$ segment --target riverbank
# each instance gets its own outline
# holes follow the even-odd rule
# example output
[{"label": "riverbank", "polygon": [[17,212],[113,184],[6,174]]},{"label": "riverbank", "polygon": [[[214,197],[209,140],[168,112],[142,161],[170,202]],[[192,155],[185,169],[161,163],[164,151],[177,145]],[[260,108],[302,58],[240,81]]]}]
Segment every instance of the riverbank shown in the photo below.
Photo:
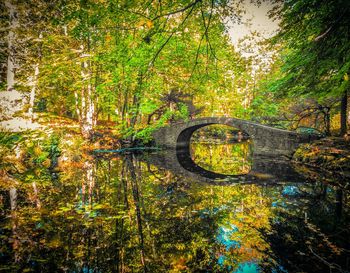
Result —
[{"label": "riverbank", "polygon": [[96,149],[117,149],[121,147],[120,137],[113,131],[106,129],[98,131],[91,141],[84,139],[80,131],[79,123],[74,120],[49,114],[40,113],[36,114],[35,121],[31,122],[29,118],[25,117],[17,117],[4,121],[0,122],[0,172],[4,174],[2,178],[6,180],[7,174],[23,173],[30,169],[41,170],[48,169],[52,171],[58,168],[65,167],[69,165],[73,165],[77,167],[82,166],[86,161],[91,160],[91,152]]},{"label": "riverbank", "polygon": [[[117,150],[132,146],[132,142],[123,141],[123,137],[116,130],[111,127],[106,128],[101,126],[95,133],[91,140],[87,140],[83,138],[80,132],[79,123],[74,120],[46,114],[37,114],[34,124],[22,117],[17,124],[19,118],[1,123],[0,125],[7,123],[12,126],[0,126],[2,130],[1,135],[1,145],[3,146],[0,156],[5,163],[7,158],[16,158],[20,160],[28,160],[28,153],[34,160],[34,162],[45,162],[45,165],[51,165],[47,159],[53,160],[49,154],[52,149],[51,145],[56,145],[60,153],[59,162],[73,162],[84,161],[84,157],[89,156],[92,151]],[[293,157],[293,161],[299,165],[299,169],[305,168],[304,172],[313,172],[317,174],[319,170],[337,178],[339,180],[350,178],[350,142],[343,138],[329,137],[310,143],[302,145],[298,148]],[[208,141],[211,143],[219,144],[237,140],[236,135],[231,128],[213,127],[212,130],[207,129],[197,131],[193,137],[193,141]],[[39,157],[39,160],[34,158]]]},{"label": "riverbank", "polygon": [[345,183],[341,186],[348,186],[349,181],[350,177],[350,142],[343,138],[337,137],[328,137],[308,144],[304,144],[299,147],[293,156],[293,162],[304,165],[308,168],[315,169],[314,175],[321,175],[320,171],[332,176],[343,183]]}]

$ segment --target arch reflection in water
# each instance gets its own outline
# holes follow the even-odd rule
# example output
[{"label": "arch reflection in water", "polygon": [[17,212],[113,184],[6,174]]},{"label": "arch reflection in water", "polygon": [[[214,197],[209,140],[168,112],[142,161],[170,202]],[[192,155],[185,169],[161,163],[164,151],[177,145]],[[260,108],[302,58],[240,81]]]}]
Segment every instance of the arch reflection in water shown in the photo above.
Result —
[{"label": "arch reflection in water", "polygon": [[177,156],[183,167],[189,170],[207,174],[206,177],[210,174],[211,178],[223,178],[222,176],[233,176],[237,175],[248,174],[252,167],[252,143],[248,135],[232,127],[221,125],[211,125],[199,129],[192,134],[190,145],[182,145],[177,147]]},{"label": "arch reflection in water", "polygon": [[215,144],[191,143],[190,150],[191,157],[196,164],[202,167],[207,170],[227,175],[238,175],[245,174],[249,173],[252,167],[251,145],[250,140],[238,143]]}]

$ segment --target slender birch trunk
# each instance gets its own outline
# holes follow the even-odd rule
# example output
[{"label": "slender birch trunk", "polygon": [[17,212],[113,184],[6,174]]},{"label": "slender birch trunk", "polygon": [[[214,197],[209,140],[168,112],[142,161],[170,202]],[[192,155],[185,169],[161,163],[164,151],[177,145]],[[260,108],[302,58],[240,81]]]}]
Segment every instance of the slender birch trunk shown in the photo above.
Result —
[{"label": "slender birch trunk", "polygon": [[[91,63],[90,61],[82,60],[82,68],[81,72],[82,80],[83,84],[82,84],[81,107],[81,114],[82,120],[81,125],[82,133],[85,138],[91,138],[93,130],[94,124],[94,118],[95,108],[93,94],[93,87],[91,81],[92,80]],[[84,54],[84,46],[81,46],[82,52],[81,58],[86,58],[90,54]]]},{"label": "slender birch trunk", "polygon": [[32,86],[30,95],[29,108],[28,113],[31,120],[33,123],[34,115],[34,111],[33,111],[35,99],[37,85],[37,81],[39,73],[39,63],[36,63],[34,69],[34,75],[32,80],[31,85]]},{"label": "slender birch trunk", "polygon": [[38,62],[35,64],[34,69],[34,74],[31,80],[30,81],[31,91],[30,95],[29,108],[28,113],[31,120],[33,123],[34,115],[34,105],[36,93],[37,86],[38,82],[39,70],[39,63],[41,59],[41,41],[43,37],[42,33],[40,33],[39,36],[38,56]]},{"label": "slender birch trunk", "polygon": [[82,81],[81,98],[81,127],[83,135],[84,135],[85,132],[84,127],[85,129],[86,111],[86,101],[85,97],[86,95],[85,88],[85,84],[87,76],[84,70],[85,70],[85,68],[86,62],[82,62],[82,69],[81,73]]},{"label": "slender birch trunk", "polygon": [[87,88],[87,102],[86,121],[85,120],[86,126],[86,130],[89,136],[91,135],[93,129],[94,121],[94,104],[92,94],[91,77],[91,73],[89,70],[88,74],[89,76]]},{"label": "slender birch trunk", "polygon": [[[91,77],[91,73],[89,67],[88,62],[84,61],[82,64],[82,74],[81,72],[83,83],[81,100],[81,104],[82,110],[81,108],[82,120],[82,132],[84,137],[86,138],[90,138],[92,133],[93,127],[94,121],[93,123],[94,111],[95,110],[92,93]],[[86,91],[85,93],[85,89],[86,87]],[[88,70],[88,72],[85,71]]]},{"label": "slender birch trunk", "polygon": [[15,51],[14,47],[16,35],[15,34],[15,30],[18,26],[18,22],[17,13],[15,5],[10,1],[12,0],[6,0],[4,5],[8,8],[9,12],[9,24],[8,43],[8,47],[7,68],[7,91],[11,91],[14,89],[15,81]]}]

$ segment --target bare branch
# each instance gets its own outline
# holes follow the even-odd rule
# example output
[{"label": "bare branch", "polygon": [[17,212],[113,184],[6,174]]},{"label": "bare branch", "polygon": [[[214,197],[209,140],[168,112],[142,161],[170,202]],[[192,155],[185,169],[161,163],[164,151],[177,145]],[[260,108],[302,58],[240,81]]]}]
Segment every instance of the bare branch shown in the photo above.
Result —
[{"label": "bare branch", "polygon": [[316,42],[320,40],[324,37],[331,31],[332,27],[333,26],[330,27],[322,34],[318,36],[313,40],[316,41]]},{"label": "bare branch", "polygon": [[162,17],[164,17],[172,15],[183,12],[190,8],[194,9],[192,8],[198,3],[202,1],[203,0],[195,0],[195,1],[184,7],[175,11],[164,14],[159,15],[153,18],[152,20],[154,21]]}]

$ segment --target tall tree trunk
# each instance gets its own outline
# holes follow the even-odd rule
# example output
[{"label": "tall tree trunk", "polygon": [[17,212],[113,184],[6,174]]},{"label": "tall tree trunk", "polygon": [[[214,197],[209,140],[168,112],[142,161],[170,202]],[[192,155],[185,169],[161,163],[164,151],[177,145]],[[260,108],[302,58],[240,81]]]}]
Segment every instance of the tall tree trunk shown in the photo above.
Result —
[{"label": "tall tree trunk", "polygon": [[15,51],[14,47],[16,35],[15,34],[15,30],[18,26],[18,21],[16,8],[14,4],[13,4],[11,0],[6,0],[5,4],[9,11],[9,22],[8,45],[7,70],[7,91],[11,91],[14,89],[15,81]]},{"label": "tall tree trunk", "polygon": [[86,167],[86,176],[87,184],[89,188],[88,195],[89,204],[90,208],[88,209],[92,209],[93,201],[93,193],[95,186],[95,179],[94,175],[95,169],[94,171],[95,165],[92,163],[94,162],[89,162],[85,165]]},{"label": "tall tree trunk", "polygon": [[[92,96],[92,87],[90,81],[91,78],[89,76],[88,82],[89,80],[87,87],[87,106],[86,113],[85,126],[83,130],[85,131],[85,135],[88,139],[89,138],[93,135],[92,134],[94,122],[94,102]],[[88,74],[90,75],[90,71]]]},{"label": "tall tree trunk", "polygon": [[17,189],[13,187],[9,190],[10,200],[10,206],[12,211],[16,209],[17,207]]},{"label": "tall tree trunk", "polygon": [[92,134],[93,124],[94,109],[94,105],[92,95],[92,87],[90,81],[90,72],[86,72],[86,69],[88,69],[88,64],[85,60],[82,64],[82,77],[83,83],[81,101],[81,112],[82,120],[81,124],[82,128],[82,133],[85,138],[90,138]]},{"label": "tall tree trunk", "polygon": [[33,123],[34,115],[34,110],[33,112],[35,98],[37,85],[37,80],[39,73],[39,63],[36,63],[34,69],[34,74],[33,78],[31,82],[31,86],[32,86],[30,95],[29,108],[28,113],[31,120]]},{"label": "tall tree trunk", "polygon": [[342,98],[341,103],[341,112],[340,110],[341,118],[341,128],[340,132],[341,136],[344,136],[347,132],[347,91],[346,91]]},{"label": "tall tree trunk", "polygon": [[124,92],[123,101],[123,105],[121,111],[122,121],[123,125],[126,119],[126,114],[128,110],[128,102],[129,98],[128,97],[128,93],[129,93],[127,88],[125,88]]},{"label": "tall tree trunk", "polygon": [[[81,114],[82,118],[81,127],[83,136],[88,139],[92,137],[93,128],[94,122],[94,117],[95,109],[92,86],[91,81],[92,77],[91,66],[91,61],[82,61],[82,68],[81,73],[83,85],[82,83],[81,109]],[[84,46],[81,46],[83,52],[81,58],[85,58],[90,55],[84,54]]]},{"label": "tall tree trunk", "polygon": [[[86,105],[85,92],[85,88],[84,83],[81,90],[81,112],[80,110],[81,116],[81,126],[83,126],[83,124],[86,118]],[[82,76],[84,79],[84,76],[82,72]]]},{"label": "tall tree trunk", "polygon": [[35,182],[32,183],[34,195],[34,200],[38,209],[42,208],[41,207],[41,202],[40,202],[38,190]]},{"label": "tall tree trunk", "polygon": [[[34,74],[32,78],[29,82],[29,84],[31,87],[30,99],[29,104],[29,108],[28,113],[31,120],[33,122],[34,115],[34,111],[33,111],[36,93],[37,86],[39,73],[39,63],[41,59],[42,50],[41,49],[41,42],[38,43],[40,43],[38,47],[38,62],[35,64],[34,69]],[[43,37],[42,33],[40,33],[39,36],[39,41],[41,41]]]},{"label": "tall tree trunk", "polygon": [[[130,127],[133,131],[135,126],[136,125],[140,110],[140,96],[142,85],[143,78],[142,73],[143,72],[139,72],[138,79],[138,84],[136,92],[133,97],[133,106],[132,106],[134,109],[131,119],[130,123]],[[135,134],[133,134],[131,141],[134,141],[135,139]]]},{"label": "tall tree trunk", "polygon": [[11,188],[9,192],[10,198],[11,217],[12,229],[12,246],[14,258],[13,258],[15,262],[18,262],[21,258],[20,254],[21,252],[19,250],[21,246],[21,241],[18,235],[18,222],[16,210],[17,206],[17,192],[16,188]]}]

